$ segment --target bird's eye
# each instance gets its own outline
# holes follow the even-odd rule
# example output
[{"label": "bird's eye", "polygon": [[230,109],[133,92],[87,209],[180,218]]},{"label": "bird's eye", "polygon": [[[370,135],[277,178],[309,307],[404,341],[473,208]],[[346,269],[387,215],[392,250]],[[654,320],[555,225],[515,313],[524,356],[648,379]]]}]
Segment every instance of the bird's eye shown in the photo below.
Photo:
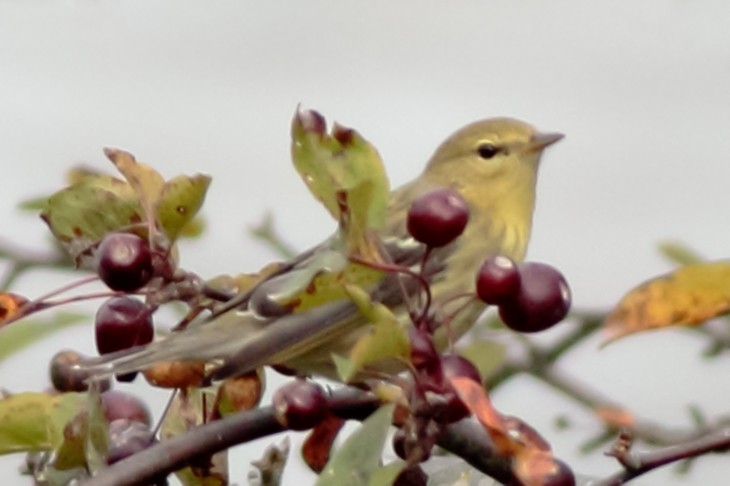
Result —
[{"label": "bird's eye", "polygon": [[494,145],[490,143],[486,143],[479,145],[477,150],[480,157],[486,160],[493,158],[499,151],[499,148]]}]

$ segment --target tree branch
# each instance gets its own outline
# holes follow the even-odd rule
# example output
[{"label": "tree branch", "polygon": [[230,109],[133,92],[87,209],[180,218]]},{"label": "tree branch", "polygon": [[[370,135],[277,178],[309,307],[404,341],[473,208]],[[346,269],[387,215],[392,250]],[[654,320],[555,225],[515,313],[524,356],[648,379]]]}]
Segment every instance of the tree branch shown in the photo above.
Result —
[{"label": "tree branch", "polygon": [[[84,486],[121,486],[150,483],[188,465],[199,458],[203,458],[236,445],[288,430],[275,419],[273,407],[269,406],[232,415],[194,428],[174,438],[166,440],[102,470],[86,482]],[[515,479],[510,468],[510,459],[496,454],[485,431],[475,421],[465,420],[449,426],[438,442],[441,447],[463,458],[476,468],[501,482],[508,482]],[[331,412],[345,419],[363,420],[377,409],[380,404],[376,396],[350,386],[333,391],[328,401]]]}]

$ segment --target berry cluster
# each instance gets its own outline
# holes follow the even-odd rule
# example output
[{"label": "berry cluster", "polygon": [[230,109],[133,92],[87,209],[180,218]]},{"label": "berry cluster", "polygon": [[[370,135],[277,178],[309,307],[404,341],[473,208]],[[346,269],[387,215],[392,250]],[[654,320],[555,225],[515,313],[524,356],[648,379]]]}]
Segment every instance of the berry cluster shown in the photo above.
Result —
[{"label": "berry cluster", "polygon": [[[432,321],[440,314],[437,308],[433,313],[428,308],[419,312],[411,312],[411,316],[419,316],[409,330],[413,381],[406,392],[409,403],[409,414],[393,438],[393,447],[397,455],[415,467],[430,456],[432,448],[444,425],[463,419],[471,412],[458,397],[451,385],[450,378],[463,377],[480,384],[482,380],[478,371],[471,362],[460,356],[448,353],[440,354],[434,344],[432,331],[444,324]],[[501,319],[511,329],[521,332],[538,332],[549,328],[563,319],[570,308],[570,290],[563,275],[552,266],[536,262],[516,263],[509,257],[496,255],[484,261],[476,275],[476,296],[487,304],[498,306]],[[466,228],[469,217],[469,206],[456,191],[444,188],[426,194],[414,202],[408,214],[407,228],[412,237],[426,246],[421,270],[422,276],[428,259],[435,249],[448,245],[458,238]],[[562,462],[556,461],[561,467],[550,484],[573,484],[573,474]],[[539,444],[545,441],[532,429],[529,439]],[[525,428],[530,427],[514,418],[511,424],[522,424]],[[425,306],[432,305],[430,295]],[[448,322],[448,316],[442,316],[444,322]]]},{"label": "berry cluster", "polygon": [[[409,463],[401,482],[425,477],[418,464],[430,457],[431,451],[444,427],[468,416],[472,412],[459,398],[451,383],[451,378],[462,377],[481,384],[482,378],[473,363],[457,354],[440,352],[434,344],[434,331],[447,323],[450,317],[432,306],[427,268],[429,260],[439,251],[451,251],[447,247],[461,236],[469,222],[469,206],[458,192],[444,188],[426,194],[414,202],[407,215],[407,228],[411,236],[424,246],[420,269],[391,266],[383,270],[413,275],[418,279],[427,298],[422,300],[421,309],[409,309],[413,322],[408,331],[411,347],[409,368],[411,379],[403,389],[409,407],[393,439],[393,448],[398,455]],[[149,296],[172,281],[170,270],[172,265],[159,248],[151,248],[149,241],[131,233],[114,232],[107,235],[97,247],[98,276],[114,293],[97,311],[95,323],[96,345],[101,355],[151,343],[154,336],[153,313],[160,304]],[[503,322],[511,329],[522,332],[536,332],[549,328],[564,318],[570,306],[570,291],[562,273],[549,265],[531,262],[517,263],[505,256],[492,256],[483,262],[476,275],[476,294],[467,297],[498,307]],[[149,414],[141,403],[128,395],[108,389],[109,381],[101,382],[103,407],[109,421],[110,448],[108,462],[113,463],[153,444],[156,440],[150,429]],[[323,422],[330,414],[327,397],[320,386],[309,380],[298,378],[275,391],[272,401],[275,416],[282,425],[292,430],[309,430]],[[55,356],[51,363],[51,376],[54,386],[61,391],[85,390],[87,377],[73,366],[82,358],[74,352],[64,351]],[[137,374],[116,377],[121,381],[131,381]],[[198,362],[195,375],[201,380],[202,364]],[[147,378],[154,384],[159,380]]]}]

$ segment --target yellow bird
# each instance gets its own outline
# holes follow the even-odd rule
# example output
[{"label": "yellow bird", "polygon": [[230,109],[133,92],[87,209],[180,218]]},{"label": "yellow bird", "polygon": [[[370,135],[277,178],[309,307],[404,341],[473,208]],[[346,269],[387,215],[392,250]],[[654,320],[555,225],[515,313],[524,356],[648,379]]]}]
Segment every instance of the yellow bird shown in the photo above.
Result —
[{"label": "yellow bird", "polygon": [[[504,255],[518,261],[524,258],[531,231],[538,167],[543,150],[562,138],[563,134],[538,132],[528,124],[511,118],[495,118],[475,122],[455,132],[438,147],[423,171],[416,179],[390,192],[386,222],[379,235],[388,257],[395,263],[415,268],[420,264],[425,248],[410,236],[406,229],[407,212],[414,200],[434,189],[446,187],[458,191],[469,206],[469,218],[464,233],[451,244],[432,250],[426,270],[429,275],[433,302],[431,309],[438,314],[449,316],[448,339],[458,338],[470,328],[486,305],[478,299],[458,299],[465,294],[474,294],[476,273],[483,260],[493,255]],[[142,370],[160,361],[199,360],[210,362],[213,367],[212,377],[217,379],[244,373],[262,365],[283,364],[303,374],[318,374],[333,377],[332,353],[348,356],[348,351],[371,324],[349,298],[320,303],[302,312],[289,313],[276,306],[275,292],[316,264],[322,270],[322,255],[336,248],[332,237],[320,245],[294,258],[283,271],[265,280],[243,297],[236,299],[236,307],[141,348],[135,348],[89,360],[82,367],[100,375]],[[365,287],[372,299],[391,308],[405,325],[409,322],[403,283],[396,276],[386,275]],[[442,348],[447,340],[442,330],[436,337]]]}]

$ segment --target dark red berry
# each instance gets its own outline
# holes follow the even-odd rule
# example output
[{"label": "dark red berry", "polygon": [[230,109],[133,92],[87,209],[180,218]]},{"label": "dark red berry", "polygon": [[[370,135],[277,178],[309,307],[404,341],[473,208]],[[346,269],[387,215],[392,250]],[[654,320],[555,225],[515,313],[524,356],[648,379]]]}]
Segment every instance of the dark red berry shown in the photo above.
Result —
[{"label": "dark red berry", "polygon": [[407,228],[410,235],[418,241],[430,247],[440,247],[450,243],[462,234],[468,221],[469,215],[469,209],[467,203],[459,193],[452,189],[443,188],[435,190],[416,199],[409,210],[407,218]]},{"label": "dark red berry", "polygon": [[138,345],[142,345],[151,342],[154,336],[154,332],[151,314],[149,310],[139,299],[124,297],[112,297],[102,304],[97,311],[95,323],[95,329],[97,350],[101,355],[129,348]]},{"label": "dark red berry", "polygon": [[146,404],[138,398],[131,394],[116,390],[110,390],[101,394],[102,407],[106,418],[108,422],[112,422],[116,420],[123,419],[140,422],[149,426],[151,423],[151,416]]},{"label": "dark red berry", "polygon": [[109,447],[107,457],[107,463],[112,464],[143,450],[154,444],[156,440],[148,426],[140,422],[123,419],[119,419],[111,422],[108,429],[109,441]]},{"label": "dark red berry", "polygon": [[328,414],[328,406],[322,388],[314,382],[302,379],[298,379],[279,388],[272,397],[272,402],[277,420],[287,428],[298,431],[311,429],[323,420]]},{"label": "dark red berry", "polygon": [[422,468],[418,465],[411,465],[402,470],[393,482],[393,486],[426,486],[428,483],[428,476]]},{"label": "dark red berry", "polygon": [[396,430],[393,436],[392,443],[393,449],[397,456],[404,460],[408,460],[420,462],[429,459],[431,455],[432,443],[429,445],[428,440],[421,440],[413,434],[409,435],[403,428]]},{"label": "dark red berry", "polygon": [[392,440],[392,446],[394,451],[397,456],[403,460],[407,460],[408,458],[406,448],[406,434],[403,429],[397,429],[394,434]]},{"label": "dark red berry", "polygon": [[466,377],[478,383],[482,383],[482,380],[478,370],[470,361],[463,357],[455,354],[445,354],[441,356],[442,369],[445,377],[449,378],[460,377]]},{"label": "dark red berry", "polygon": [[[61,392],[81,392],[89,390],[88,380],[92,375],[75,367],[75,365],[85,357],[79,353],[71,350],[62,350],[52,357],[49,368],[50,379],[55,389]],[[99,381],[100,390],[108,390],[111,385],[110,380],[106,379]]]},{"label": "dark red berry", "polygon": [[435,412],[434,419],[443,423],[450,423],[458,421],[468,416],[471,412],[458,396],[456,392],[448,381],[449,378],[462,377],[468,378],[481,385],[481,377],[475,366],[467,359],[454,354],[445,354],[441,356],[440,367],[443,374],[445,386],[442,393],[443,401],[434,410]]},{"label": "dark red berry", "polygon": [[130,233],[110,233],[104,237],[98,248],[98,274],[102,281],[113,290],[129,292],[136,290],[148,283],[153,274],[152,259],[148,243],[138,236]]},{"label": "dark red berry", "polygon": [[576,486],[575,476],[571,468],[564,462],[558,459],[554,459],[554,469],[547,475],[543,479],[542,485],[547,486]]},{"label": "dark red berry", "polygon": [[115,379],[119,382],[130,383],[134,381],[138,375],[138,374],[137,370],[132,372],[121,374],[115,374]]},{"label": "dark red berry", "polygon": [[478,272],[476,286],[477,294],[481,300],[490,305],[497,305],[511,298],[519,291],[521,280],[518,267],[512,259],[504,256],[493,256],[485,261]]},{"label": "dark red berry", "polygon": [[567,282],[562,274],[552,266],[542,263],[529,262],[518,265],[521,281],[519,291],[510,299],[503,302],[499,308],[500,317],[507,326],[516,331],[528,333],[541,331],[549,328],[559,322],[566,316],[571,304],[571,293]]}]

